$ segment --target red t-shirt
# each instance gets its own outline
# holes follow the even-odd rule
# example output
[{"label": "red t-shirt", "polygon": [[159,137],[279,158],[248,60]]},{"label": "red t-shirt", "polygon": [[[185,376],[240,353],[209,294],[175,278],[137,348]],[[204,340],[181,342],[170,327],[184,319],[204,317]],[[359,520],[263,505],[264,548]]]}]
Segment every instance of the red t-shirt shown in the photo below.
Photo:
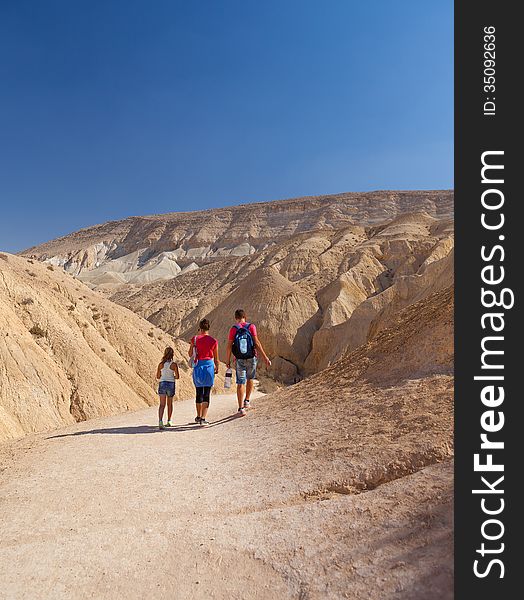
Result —
[{"label": "red t-shirt", "polygon": [[[228,339],[230,341],[234,341],[235,336],[237,331],[237,328],[233,325],[230,329]],[[254,324],[250,324],[249,329],[249,331],[253,338],[257,336],[257,332],[256,327]],[[244,326],[248,323],[244,323],[240,324],[239,322],[239,325]]]},{"label": "red t-shirt", "polygon": [[197,350],[197,359],[202,360],[213,359],[214,351],[215,348],[218,348],[218,343],[216,339],[209,335],[197,335],[192,338],[193,343]]}]

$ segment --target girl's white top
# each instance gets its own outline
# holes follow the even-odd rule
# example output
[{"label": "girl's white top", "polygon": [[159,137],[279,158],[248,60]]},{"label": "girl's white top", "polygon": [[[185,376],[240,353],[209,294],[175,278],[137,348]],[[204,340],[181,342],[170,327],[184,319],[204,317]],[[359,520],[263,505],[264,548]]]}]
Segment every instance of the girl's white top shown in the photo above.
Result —
[{"label": "girl's white top", "polygon": [[161,376],[160,381],[176,382],[175,381],[174,371],[171,369],[172,361],[166,361],[163,366],[161,370]]}]

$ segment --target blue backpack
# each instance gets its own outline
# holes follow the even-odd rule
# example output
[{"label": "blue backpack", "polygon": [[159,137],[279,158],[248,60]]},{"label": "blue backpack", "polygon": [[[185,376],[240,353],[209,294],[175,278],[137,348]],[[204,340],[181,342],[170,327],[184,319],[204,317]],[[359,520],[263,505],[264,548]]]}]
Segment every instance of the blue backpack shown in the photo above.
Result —
[{"label": "blue backpack", "polygon": [[232,346],[232,354],[238,359],[249,359],[255,357],[255,347],[253,338],[249,330],[251,323],[245,323],[243,326],[235,324],[236,331]]}]

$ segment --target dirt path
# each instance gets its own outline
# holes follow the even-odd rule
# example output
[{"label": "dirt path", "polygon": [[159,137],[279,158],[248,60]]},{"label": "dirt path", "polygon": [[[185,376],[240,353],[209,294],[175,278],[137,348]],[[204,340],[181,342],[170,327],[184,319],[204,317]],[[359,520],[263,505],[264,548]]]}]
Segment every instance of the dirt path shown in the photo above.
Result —
[{"label": "dirt path", "polygon": [[[194,404],[188,400],[175,404],[174,429],[160,432],[155,428],[156,408],[85,422],[63,430],[25,438],[0,449],[0,599],[147,598],[174,599],[411,598],[406,582],[411,560],[420,569],[421,557],[406,558],[422,544],[416,536],[406,537],[401,523],[413,518],[413,512],[430,485],[444,488],[451,473],[414,474],[410,498],[392,519],[389,508],[401,506],[399,481],[388,485],[387,500],[373,492],[356,496],[334,496],[323,501],[305,502],[294,496],[285,501],[287,474],[257,473],[243,469],[243,457],[272,442],[258,425],[256,405],[244,419],[234,416],[236,402],[233,396],[214,396],[210,412],[211,426],[204,429],[193,424]],[[377,588],[378,574],[386,569],[390,569]],[[373,510],[369,511],[369,497],[376,499]]]},{"label": "dirt path", "polygon": [[[10,447],[12,458],[5,463],[0,493],[2,512],[0,552],[0,597],[13,599],[30,597],[49,598],[142,598],[151,592],[161,598],[224,597],[216,589],[226,587],[231,598],[244,597],[247,588],[256,591],[252,597],[266,597],[269,581],[276,597],[285,597],[287,590],[261,565],[217,546],[212,519],[201,520],[201,515],[215,512],[213,485],[216,479],[223,476],[214,451],[218,447],[227,447],[232,454],[241,454],[248,446],[241,436],[240,419],[234,413],[236,401],[233,395],[212,397],[211,427],[205,429],[193,424],[194,402],[186,401],[176,403],[173,429],[160,432],[155,426],[156,408],[87,422],[71,428],[24,440]],[[231,443],[232,420],[236,435],[235,444]],[[236,496],[233,480],[232,497]]]}]

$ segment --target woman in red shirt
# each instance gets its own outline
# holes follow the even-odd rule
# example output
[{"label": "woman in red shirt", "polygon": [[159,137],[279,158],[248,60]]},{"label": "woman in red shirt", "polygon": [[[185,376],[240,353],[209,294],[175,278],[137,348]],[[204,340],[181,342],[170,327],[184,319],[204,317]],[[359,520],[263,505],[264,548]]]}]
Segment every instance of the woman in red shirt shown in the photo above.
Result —
[{"label": "woman in red shirt", "polygon": [[190,343],[189,356],[192,357],[194,365],[193,374],[193,379],[196,389],[196,405],[197,415],[195,418],[195,422],[203,426],[210,425],[206,418],[210,400],[210,391],[214,384],[214,378],[218,371],[219,366],[218,351],[218,341],[209,334],[210,325],[208,319],[202,319],[199,324],[199,333],[191,339]]}]

